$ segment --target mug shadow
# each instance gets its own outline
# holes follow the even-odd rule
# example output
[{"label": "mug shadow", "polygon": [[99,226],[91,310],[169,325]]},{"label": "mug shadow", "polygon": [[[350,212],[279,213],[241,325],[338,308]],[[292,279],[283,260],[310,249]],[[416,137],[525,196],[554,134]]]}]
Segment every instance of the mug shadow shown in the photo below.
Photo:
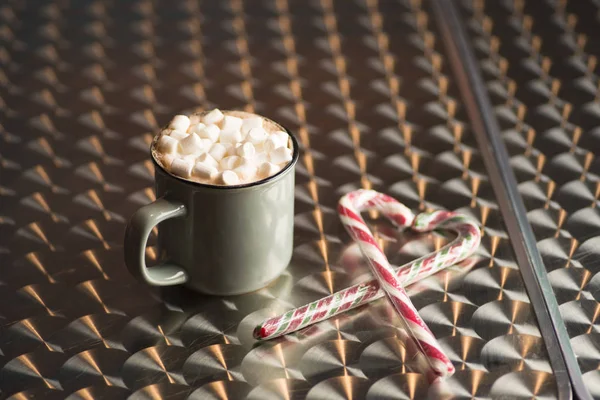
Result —
[{"label": "mug shadow", "polygon": [[197,312],[202,311],[203,307],[215,302],[221,302],[226,301],[236,305],[236,308],[241,312],[251,312],[262,305],[271,302],[275,299],[285,297],[290,293],[293,283],[293,278],[289,272],[284,271],[281,275],[261,289],[246,293],[237,295],[224,296],[205,294],[198,292],[184,286],[171,286],[159,288],[159,296],[167,307],[183,311]]}]

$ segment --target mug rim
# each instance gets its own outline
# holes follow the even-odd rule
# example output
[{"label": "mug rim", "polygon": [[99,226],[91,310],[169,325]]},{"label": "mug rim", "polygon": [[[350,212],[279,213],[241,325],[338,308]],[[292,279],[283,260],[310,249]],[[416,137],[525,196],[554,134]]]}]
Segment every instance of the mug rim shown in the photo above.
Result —
[{"label": "mug rim", "polygon": [[[259,186],[273,181],[277,179],[295,166],[299,158],[299,144],[297,138],[292,134],[290,130],[275,121],[271,120],[272,121],[284,129],[291,139],[293,144],[293,149],[292,160],[283,168],[275,174],[257,181],[235,185],[216,185],[197,182],[185,179],[170,173],[158,163],[153,154],[152,149],[158,135],[155,136],[150,146],[150,157],[155,167],[157,167],[168,176],[181,182],[187,184],[197,187],[209,189],[228,190],[249,188]],[[266,117],[262,116],[264,118],[271,119]]]}]

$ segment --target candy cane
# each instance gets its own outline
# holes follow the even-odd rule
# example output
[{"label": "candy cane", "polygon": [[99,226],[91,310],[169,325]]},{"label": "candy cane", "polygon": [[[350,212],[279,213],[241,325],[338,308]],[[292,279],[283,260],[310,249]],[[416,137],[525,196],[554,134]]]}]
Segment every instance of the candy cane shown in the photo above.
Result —
[{"label": "candy cane", "polygon": [[[465,217],[454,213],[443,211],[421,214],[414,219],[409,210],[388,196],[369,191],[360,191],[351,194],[340,201],[340,209],[343,221],[351,216],[350,225],[345,224],[353,237],[364,237],[366,227],[361,217],[352,211],[354,207],[351,203],[359,199],[356,205],[362,210],[374,208],[384,212],[391,220],[401,225],[409,224],[414,220],[413,229],[422,232],[438,228],[454,229],[458,234],[458,238],[435,254],[424,257],[402,268],[396,273],[403,284],[409,284],[432,274],[467,257],[476,249],[480,241],[480,232],[476,224]],[[326,298],[289,312],[279,317],[272,318],[257,327],[254,333],[257,338],[268,339],[288,333],[378,298],[383,295],[374,281],[349,288]],[[416,344],[431,358],[439,346],[429,331],[424,326],[413,307],[409,317],[417,317],[418,336]],[[445,357],[431,360],[432,366],[438,375],[446,375],[453,371],[453,367]],[[379,256],[384,255],[372,239],[370,245],[374,244]],[[443,363],[442,367],[434,366],[436,360]],[[365,244],[362,239],[357,242],[364,248]],[[403,290],[404,298],[412,306]],[[407,323],[408,328],[415,330],[415,328]],[[406,307],[406,301],[399,305]],[[390,266],[386,259],[384,265]],[[437,355],[444,354],[438,351]],[[345,204],[349,202],[350,208]],[[415,321],[410,320],[414,326]],[[429,337],[433,342],[427,341]]]},{"label": "candy cane", "polygon": [[[394,211],[395,215],[403,215],[403,218],[386,216],[398,225],[405,226],[412,223],[412,229],[418,232],[426,232],[438,229],[455,231],[458,235],[453,241],[435,253],[420,258],[396,269],[396,275],[404,286],[408,286],[418,281],[426,278],[448,267],[463,261],[473,253],[480,244],[481,236],[480,230],[475,221],[465,216],[453,212],[437,211],[430,213],[420,213],[415,219],[409,209],[390,198],[387,207]],[[383,297],[384,294],[376,280],[358,284],[326,297],[266,320],[255,328],[254,335],[255,339],[267,340],[291,333]],[[342,257],[344,263],[357,260],[357,255],[349,253],[356,247],[350,247],[344,253]]]},{"label": "candy cane", "polygon": [[454,373],[454,367],[429,329],[419,315],[389,263],[386,256],[381,249],[359,213],[370,209],[379,209],[386,210],[393,199],[374,191],[366,190],[360,190],[348,194],[340,199],[338,206],[338,212],[344,226],[352,238],[358,243],[370,266],[373,274],[400,317],[404,321],[406,329],[419,349],[425,354],[434,373],[439,376],[443,377]]}]

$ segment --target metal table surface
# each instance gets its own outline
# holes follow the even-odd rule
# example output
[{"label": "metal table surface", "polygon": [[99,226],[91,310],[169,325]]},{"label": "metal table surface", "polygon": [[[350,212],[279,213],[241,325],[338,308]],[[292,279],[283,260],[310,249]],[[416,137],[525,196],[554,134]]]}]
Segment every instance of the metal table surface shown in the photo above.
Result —
[{"label": "metal table surface", "polygon": [[[87,399],[167,399],[481,398],[568,398],[564,371],[554,369],[513,250],[481,153],[465,114],[429,2],[396,0],[310,1],[291,0],[218,1],[94,1],[6,0],[0,9],[0,398]],[[141,205],[153,200],[153,173],[147,150],[152,136],[174,113],[215,107],[253,110],[279,121],[297,134],[302,148],[296,174],[295,253],[287,272],[269,287],[247,295],[222,298],[202,296],[181,288],[155,289],[135,282],[122,262],[122,237],[127,218]],[[585,133],[595,124],[595,74],[554,89],[555,78],[590,62],[574,60],[552,44],[560,35],[567,47],[576,41],[578,24],[558,24],[551,12],[543,15],[541,52],[560,56],[554,81],[542,58],[538,70],[522,47],[528,24],[515,25],[505,4],[487,7],[465,3],[464,10],[498,114],[535,233],[590,391],[598,397],[598,281],[597,245],[598,225],[598,165],[591,150],[598,147],[598,134],[576,134],[576,125]],[[349,240],[335,214],[335,203],[345,191],[368,186],[391,194],[415,210],[443,208],[467,213],[480,221],[484,231],[482,246],[472,260],[410,287],[411,298],[456,365],[457,373],[447,381],[430,386],[414,366],[393,325],[398,322],[382,300],[288,337],[257,345],[251,338],[251,329],[260,319],[336,291],[365,276],[366,268],[348,269],[338,261]],[[400,264],[438,248],[448,239],[438,234],[415,236],[393,232],[380,220],[373,225],[393,263]],[[490,42],[491,23],[504,36],[501,47]],[[537,81],[513,64],[547,74]],[[508,64],[494,70],[493,51]],[[589,11],[571,10],[564,12],[595,18]],[[583,50],[573,46],[573,54],[590,60]],[[156,260],[156,249],[149,247],[147,257]]]},{"label": "metal table surface", "polygon": [[578,360],[584,385],[594,398],[600,398],[600,218],[600,129],[600,105],[597,28],[600,18],[598,0],[540,2],[533,8],[523,2],[464,2],[464,9],[474,46],[477,51],[502,130],[502,135],[511,155],[511,161],[536,239],[574,352]]}]

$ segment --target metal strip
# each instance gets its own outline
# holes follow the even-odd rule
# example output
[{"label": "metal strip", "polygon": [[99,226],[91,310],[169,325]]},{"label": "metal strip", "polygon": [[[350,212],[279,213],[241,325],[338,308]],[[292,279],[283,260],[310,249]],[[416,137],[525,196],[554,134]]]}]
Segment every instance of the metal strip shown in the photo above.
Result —
[{"label": "metal strip", "polygon": [[578,399],[592,399],[586,388],[574,353],[541,257],[537,249],[535,237],[528,221],[525,207],[518,190],[517,182],[510,165],[508,153],[502,141],[500,129],[474,54],[470,46],[454,1],[442,0],[431,0],[436,21],[441,31],[449,59],[463,99],[477,141],[506,225],[527,291],[531,299],[533,308],[548,350],[550,361],[557,379],[559,398],[564,399],[572,398],[571,384]]}]

